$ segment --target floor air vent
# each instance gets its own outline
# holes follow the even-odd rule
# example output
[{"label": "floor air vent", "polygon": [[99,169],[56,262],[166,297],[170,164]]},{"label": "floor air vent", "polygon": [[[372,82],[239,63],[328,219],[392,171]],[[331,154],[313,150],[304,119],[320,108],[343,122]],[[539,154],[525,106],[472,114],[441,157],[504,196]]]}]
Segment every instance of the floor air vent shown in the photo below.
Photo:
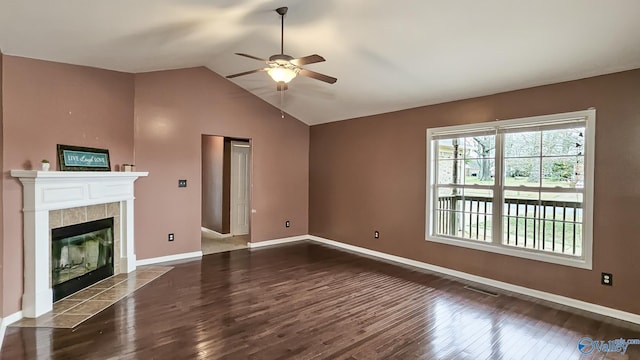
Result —
[{"label": "floor air vent", "polygon": [[485,290],[475,287],[467,285],[463,288],[473,291],[487,295],[495,297],[499,296],[499,294]]}]

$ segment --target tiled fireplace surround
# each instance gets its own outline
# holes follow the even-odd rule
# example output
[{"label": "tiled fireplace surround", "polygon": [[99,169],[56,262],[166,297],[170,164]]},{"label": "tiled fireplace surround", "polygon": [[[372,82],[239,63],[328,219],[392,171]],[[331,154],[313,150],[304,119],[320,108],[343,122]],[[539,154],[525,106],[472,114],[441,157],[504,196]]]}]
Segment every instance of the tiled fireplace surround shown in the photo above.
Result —
[{"label": "tiled fireplace surround", "polygon": [[[120,254],[120,202],[113,202],[111,203],[101,204],[49,211],[49,227],[50,231],[56,228],[79,224],[91,221],[114,217],[114,221],[113,226],[114,230],[113,235],[114,254]],[[114,275],[120,273],[120,261],[114,261]],[[50,286],[52,284],[50,271]],[[50,269],[51,267],[51,256],[50,258]]]},{"label": "tiled fireplace surround", "polygon": [[147,176],[148,172],[76,172],[12,170],[11,176],[18,178],[23,185],[24,245],[24,291],[22,299],[22,313],[24,317],[34,318],[51,311],[53,304],[53,296],[51,284],[51,229],[108,217],[114,217],[114,273],[129,273],[136,269],[136,258],[134,250],[134,181],[141,176]]}]

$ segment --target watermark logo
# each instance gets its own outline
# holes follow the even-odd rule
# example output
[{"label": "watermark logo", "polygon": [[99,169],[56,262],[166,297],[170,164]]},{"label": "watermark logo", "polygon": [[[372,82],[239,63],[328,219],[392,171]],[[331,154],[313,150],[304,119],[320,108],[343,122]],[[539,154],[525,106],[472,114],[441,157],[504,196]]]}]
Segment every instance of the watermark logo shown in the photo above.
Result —
[{"label": "watermark logo", "polygon": [[610,353],[617,352],[623,355],[625,354],[629,345],[640,345],[640,339],[624,339],[622,338],[605,341],[603,340],[594,340],[588,337],[582,337],[578,342],[577,347],[580,352],[587,355],[592,353],[595,351],[606,353]]},{"label": "watermark logo", "polygon": [[593,340],[591,338],[586,337],[582,338],[578,341],[578,349],[581,353],[586,354],[590,354],[593,352],[594,348]]}]

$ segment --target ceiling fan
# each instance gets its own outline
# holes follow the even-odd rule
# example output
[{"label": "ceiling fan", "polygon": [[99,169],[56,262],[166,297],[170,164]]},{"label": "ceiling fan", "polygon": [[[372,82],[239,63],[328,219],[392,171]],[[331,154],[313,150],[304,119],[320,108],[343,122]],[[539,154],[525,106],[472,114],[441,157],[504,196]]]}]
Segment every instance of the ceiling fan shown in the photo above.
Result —
[{"label": "ceiling fan", "polygon": [[303,65],[317,63],[325,61],[322,56],[315,54],[299,58],[293,58],[292,56],[284,54],[283,46],[284,38],[284,15],[287,13],[288,7],[281,7],[275,10],[281,17],[281,53],[270,56],[268,60],[242,53],[235,53],[237,55],[265,62],[267,67],[226,76],[226,78],[232,78],[246,75],[258,72],[266,71],[271,78],[276,82],[278,91],[283,91],[288,89],[288,83],[295,78],[298,74],[332,84],[336,82],[336,78],[312,71],[302,68]]}]

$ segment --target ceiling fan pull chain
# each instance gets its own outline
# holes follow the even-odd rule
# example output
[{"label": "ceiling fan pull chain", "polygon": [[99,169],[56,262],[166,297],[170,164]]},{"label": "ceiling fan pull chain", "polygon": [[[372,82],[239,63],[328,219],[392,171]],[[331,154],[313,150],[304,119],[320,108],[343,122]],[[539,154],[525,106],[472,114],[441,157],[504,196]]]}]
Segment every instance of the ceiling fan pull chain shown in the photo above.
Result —
[{"label": "ceiling fan pull chain", "polygon": [[280,106],[281,118],[283,118],[284,120],[285,117],[283,109],[284,105],[284,91],[280,91]]}]

